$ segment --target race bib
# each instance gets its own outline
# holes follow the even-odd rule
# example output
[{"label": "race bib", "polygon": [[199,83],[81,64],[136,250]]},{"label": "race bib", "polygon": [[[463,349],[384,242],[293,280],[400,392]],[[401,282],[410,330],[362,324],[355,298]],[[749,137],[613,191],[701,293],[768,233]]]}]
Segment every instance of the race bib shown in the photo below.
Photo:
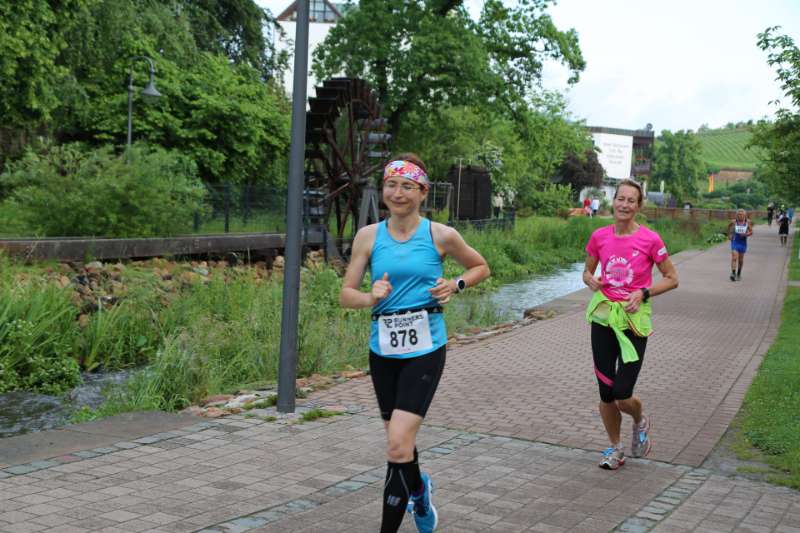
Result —
[{"label": "race bib", "polygon": [[399,355],[433,348],[428,313],[425,309],[411,313],[378,316],[379,342],[381,354],[386,355]]},{"label": "race bib", "polygon": [[748,225],[740,225],[736,224],[735,227],[735,233],[741,235],[742,235],[746,234],[748,229]]}]

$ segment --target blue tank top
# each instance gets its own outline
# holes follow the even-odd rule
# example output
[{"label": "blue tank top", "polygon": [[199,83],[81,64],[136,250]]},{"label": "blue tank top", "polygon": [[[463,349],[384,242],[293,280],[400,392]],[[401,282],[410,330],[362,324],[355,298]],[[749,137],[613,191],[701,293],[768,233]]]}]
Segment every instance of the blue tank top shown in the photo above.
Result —
[{"label": "blue tank top", "polygon": [[[396,241],[389,233],[386,219],[378,224],[370,259],[370,275],[373,282],[382,278],[387,272],[393,289],[388,297],[376,304],[372,309],[373,315],[385,315],[405,310],[426,308],[439,305],[436,299],[431,296],[429,289],[434,287],[437,279],[443,276],[442,260],[434,244],[431,229],[431,222],[423,216],[414,235],[405,242]],[[433,344],[431,349],[399,355],[384,355],[393,358],[409,358],[424,355],[440,348],[447,343],[447,334],[443,313],[429,313],[429,319]],[[370,348],[376,354],[383,355],[380,350],[377,321],[373,320],[371,325]]]}]

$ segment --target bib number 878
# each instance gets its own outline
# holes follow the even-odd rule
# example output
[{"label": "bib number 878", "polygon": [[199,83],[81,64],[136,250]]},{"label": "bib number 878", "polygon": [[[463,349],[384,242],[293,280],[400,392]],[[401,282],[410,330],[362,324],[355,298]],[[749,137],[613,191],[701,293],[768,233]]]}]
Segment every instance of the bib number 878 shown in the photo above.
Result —
[{"label": "bib number 878", "polygon": [[378,321],[378,342],[381,355],[400,355],[432,349],[433,345],[431,335],[430,321],[426,309],[417,312],[398,315],[381,316]]},{"label": "bib number 878", "polygon": [[418,342],[417,331],[413,329],[406,330],[403,329],[390,332],[390,343],[393,348],[402,347],[406,347],[406,340],[408,340],[409,345],[416,346]]}]

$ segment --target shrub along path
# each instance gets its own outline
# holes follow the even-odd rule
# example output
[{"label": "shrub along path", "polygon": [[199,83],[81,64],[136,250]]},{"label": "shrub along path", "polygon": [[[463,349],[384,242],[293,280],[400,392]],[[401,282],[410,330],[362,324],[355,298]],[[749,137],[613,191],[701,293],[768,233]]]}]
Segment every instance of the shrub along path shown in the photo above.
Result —
[{"label": "shrub along path", "polygon": [[[676,257],[682,287],[655,300],[656,332],[649,347],[639,390],[654,421],[655,454],[647,460],[631,460],[618,472],[605,472],[596,466],[604,441],[598,416],[588,340],[580,306],[563,305],[564,314],[476,344],[456,347],[449,354],[447,370],[420,439],[421,460],[437,482],[442,531],[659,531],[800,531],[800,492],[720,475],[696,467],[709,452],[733,416],[777,326],[787,254],[771,230],[757,226],[740,283],[728,281],[728,244],[703,252],[687,252]],[[65,531],[101,530],[110,531],[321,531],[375,532],[380,514],[379,496],[383,480],[383,436],[376,416],[368,377],[311,396],[306,406],[346,405],[352,413],[295,425],[236,416],[152,435],[107,443],[101,447],[0,469],[0,531],[29,531],[56,526]],[[400,531],[415,531],[408,519]]]}]

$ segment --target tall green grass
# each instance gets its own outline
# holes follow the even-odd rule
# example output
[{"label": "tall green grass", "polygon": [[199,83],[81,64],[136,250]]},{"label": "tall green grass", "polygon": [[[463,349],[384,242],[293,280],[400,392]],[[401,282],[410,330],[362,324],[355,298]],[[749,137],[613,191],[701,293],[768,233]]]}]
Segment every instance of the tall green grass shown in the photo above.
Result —
[{"label": "tall green grass", "polygon": [[51,286],[40,287],[34,284],[22,283],[16,286],[0,285],[0,393],[21,388],[47,393],[57,393],[67,390],[80,382],[78,365],[74,358],[73,344],[79,330],[74,320],[75,310],[66,292]]},{"label": "tall green grass", "polygon": [[[99,413],[105,414],[138,409],[157,409],[172,410],[184,407],[208,395],[231,390],[242,384],[276,380],[279,356],[282,288],[280,280],[257,284],[242,276],[235,279],[213,280],[206,285],[198,285],[167,312],[184,317],[185,325],[166,337],[150,365],[138,373],[122,391],[118,391]],[[300,296],[298,374],[329,373],[348,367],[362,368],[367,365],[367,347],[371,320],[368,310],[341,309],[338,302],[341,280],[332,269],[323,267],[303,272]],[[449,330],[456,331],[497,323],[498,317],[494,310],[482,307],[461,309],[446,315]]]}]

